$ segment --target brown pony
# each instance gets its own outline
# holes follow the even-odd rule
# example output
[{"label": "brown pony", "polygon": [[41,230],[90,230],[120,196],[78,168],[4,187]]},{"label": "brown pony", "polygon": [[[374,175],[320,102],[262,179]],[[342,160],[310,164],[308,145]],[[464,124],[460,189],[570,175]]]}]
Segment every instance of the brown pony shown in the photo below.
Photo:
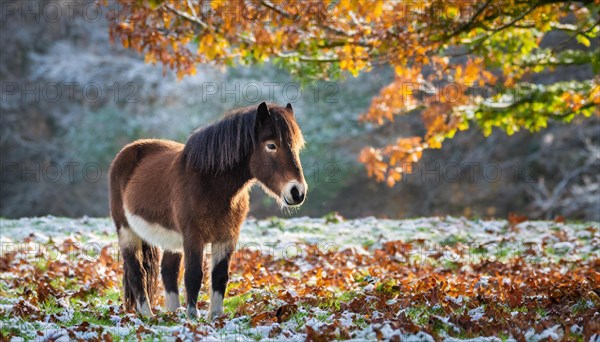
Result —
[{"label": "brown pony", "polygon": [[184,277],[188,317],[197,318],[197,299],[203,279],[202,263],[205,246],[210,243],[212,257],[209,320],[223,313],[223,299],[228,279],[229,260],[238,240],[241,225],[249,209],[249,189],[256,179],[283,206],[300,205],[304,200],[307,190],[298,153],[305,143],[294,117],[292,106],[283,107],[263,102],[259,105],[235,110],[220,121],[192,133],[185,145],[169,140],[138,140],[124,147],[115,158],[110,168],[110,202],[111,214],[117,229],[120,248],[124,262],[124,302],[126,309],[133,309],[134,305],[140,314],[153,316],[151,307],[155,303],[160,249],[164,250],[160,268],[165,291],[165,307],[172,311],[180,307],[178,281],[182,256],[185,263]]}]

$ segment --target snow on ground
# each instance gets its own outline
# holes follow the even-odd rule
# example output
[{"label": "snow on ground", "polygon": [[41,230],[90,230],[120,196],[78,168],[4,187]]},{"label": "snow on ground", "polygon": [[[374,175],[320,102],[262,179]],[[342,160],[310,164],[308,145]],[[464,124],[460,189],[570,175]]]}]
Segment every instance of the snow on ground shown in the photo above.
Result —
[{"label": "snow on ground", "polygon": [[[465,218],[443,217],[424,218],[404,220],[389,220],[370,217],[360,219],[332,221],[327,218],[309,218],[305,217],[285,219],[275,217],[267,220],[257,220],[250,217],[242,226],[238,249],[246,248],[271,254],[275,258],[288,258],[294,256],[296,244],[301,243],[315,244],[323,250],[333,251],[351,247],[373,250],[382,247],[383,242],[396,240],[421,242],[422,253],[432,252],[441,246],[461,242],[472,248],[486,247],[488,251],[495,252],[500,256],[504,256],[508,253],[519,253],[530,248],[540,248],[547,241],[551,242],[551,247],[558,254],[567,256],[575,251],[577,255],[600,256],[600,238],[584,228],[591,226],[598,227],[598,223],[562,223],[550,221],[525,221],[510,227],[506,220],[469,220]],[[58,243],[68,239],[88,243],[117,243],[116,231],[111,220],[107,218],[91,218],[85,217],[77,219],[61,218],[47,216],[14,220],[0,219],[0,242],[7,246],[12,242],[21,242],[33,237],[39,242],[53,241]],[[573,241],[560,241],[556,235],[557,231],[564,232]],[[504,246],[506,250],[499,250],[499,240]]]}]

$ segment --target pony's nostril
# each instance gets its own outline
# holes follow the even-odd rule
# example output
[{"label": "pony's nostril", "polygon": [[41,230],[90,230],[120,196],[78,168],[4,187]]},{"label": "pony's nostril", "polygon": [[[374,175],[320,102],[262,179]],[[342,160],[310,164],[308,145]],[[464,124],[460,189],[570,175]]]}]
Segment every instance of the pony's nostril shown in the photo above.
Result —
[{"label": "pony's nostril", "polygon": [[298,202],[302,199],[300,199],[300,194],[298,189],[297,186],[293,186],[291,190],[292,199],[296,202]]}]

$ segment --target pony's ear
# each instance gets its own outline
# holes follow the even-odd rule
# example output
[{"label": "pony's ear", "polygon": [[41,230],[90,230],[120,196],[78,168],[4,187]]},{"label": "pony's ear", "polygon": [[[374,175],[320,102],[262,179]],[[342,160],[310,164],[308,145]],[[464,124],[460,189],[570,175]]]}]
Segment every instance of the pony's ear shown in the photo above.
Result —
[{"label": "pony's ear", "polygon": [[263,103],[260,103],[257,109],[256,116],[256,124],[257,128],[265,125],[270,119],[271,115],[267,106],[266,102],[261,102]]},{"label": "pony's ear", "polygon": [[287,103],[286,107],[286,111],[287,109],[290,113],[294,114],[294,113],[291,103]]}]

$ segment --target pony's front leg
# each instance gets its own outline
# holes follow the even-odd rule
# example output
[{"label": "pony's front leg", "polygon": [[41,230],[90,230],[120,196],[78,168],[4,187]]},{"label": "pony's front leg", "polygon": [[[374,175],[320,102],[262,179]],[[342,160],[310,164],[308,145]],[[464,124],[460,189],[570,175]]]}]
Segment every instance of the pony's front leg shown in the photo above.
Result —
[{"label": "pony's front leg", "polygon": [[218,316],[223,314],[223,300],[228,280],[229,280],[229,264],[235,245],[235,243],[231,241],[219,243],[212,243],[212,257],[211,290],[209,316],[209,320],[211,320]]},{"label": "pony's front leg", "polygon": [[184,253],[185,267],[184,280],[186,292],[187,314],[190,319],[198,317],[197,306],[198,295],[203,279],[202,263],[203,261],[203,243],[194,243],[194,241],[184,241]]}]

